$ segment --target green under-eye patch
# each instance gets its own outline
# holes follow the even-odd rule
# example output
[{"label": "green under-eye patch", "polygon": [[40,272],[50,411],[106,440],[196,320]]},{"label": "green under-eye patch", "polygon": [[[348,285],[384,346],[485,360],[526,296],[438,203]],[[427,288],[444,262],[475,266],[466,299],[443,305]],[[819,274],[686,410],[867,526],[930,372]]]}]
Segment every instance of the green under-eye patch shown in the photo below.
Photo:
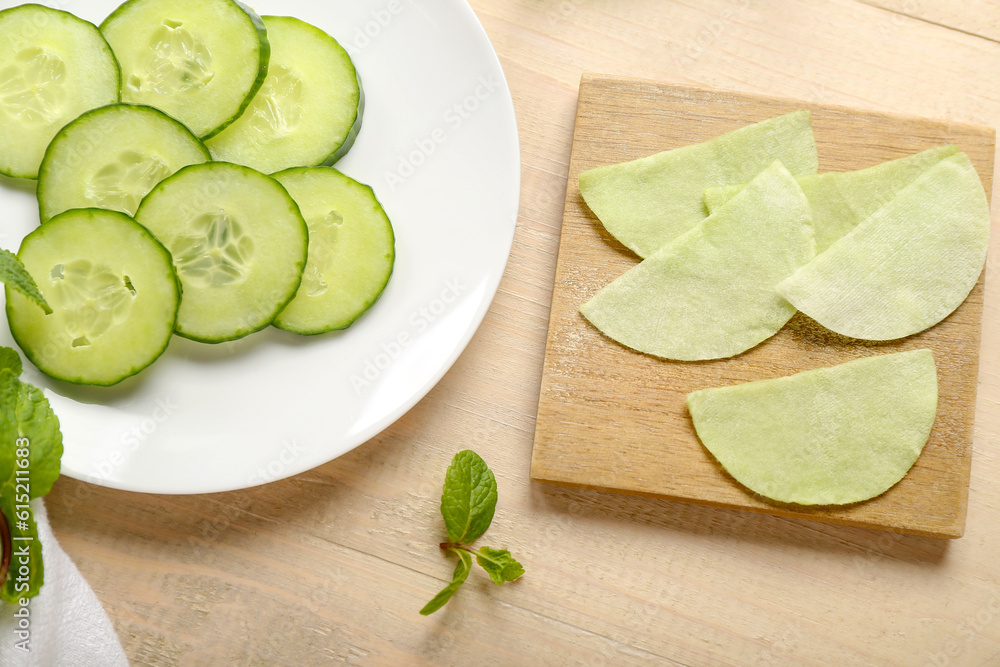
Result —
[{"label": "green under-eye patch", "polygon": [[796,111],[735,130],[704,142],[666,151],[633,161],[594,168],[581,173],[579,177],[580,192],[589,207],[613,236],[643,258],[648,256],[665,244],[693,227],[706,217],[703,194],[706,187],[747,182],[776,160],[780,160],[791,173],[797,176],[817,173],[818,160],[809,111]]},{"label": "green under-eye patch", "polygon": [[985,263],[990,227],[989,207],[979,176],[966,155],[960,152],[933,165],[891,200],[813,260],[778,285],[778,292],[804,313],[835,333],[860,339],[887,340],[913,335],[939,322],[962,303],[976,283]]},{"label": "green under-eye patch", "polygon": [[808,505],[828,505],[860,502],[883,493],[902,478],[918,458],[930,434],[937,407],[937,375],[931,351],[924,349],[859,359],[836,366],[802,372],[797,375],[693,392],[686,398],[696,432],[702,443],[735,479],[754,492],[776,501]]},{"label": "green under-eye patch", "polygon": [[[834,172],[801,176],[796,179],[810,203],[816,236],[817,252],[822,252],[861,222],[890,201],[904,188],[930,167],[942,160],[957,153],[959,148],[954,145],[944,145],[902,158],[881,163],[868,168],[854,171]],[[744,189],[745,183],[736,185],[709,187],[704,191],[704,203],[709,214]]]},{"label": "green under-eye patch", "polygon": [[631,348],[663,358],[688,361],[722,358],[739,354],[775,334],[792,316],[796,310],[775,291],[775,285],[814,257],[814,243],[808,203],[792,175],[779,163],[775,163],[753,180],[740,194],[699,224],[606,286],[580,308],[581,313],[607,336]]}]

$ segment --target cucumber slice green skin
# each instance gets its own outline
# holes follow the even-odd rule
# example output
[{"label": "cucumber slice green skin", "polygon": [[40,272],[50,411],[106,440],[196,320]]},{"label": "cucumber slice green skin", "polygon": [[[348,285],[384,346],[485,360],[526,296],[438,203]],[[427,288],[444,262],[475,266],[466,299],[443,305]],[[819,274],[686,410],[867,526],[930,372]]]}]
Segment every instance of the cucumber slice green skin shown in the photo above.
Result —
[{"label": "cucumber slice green skin", "polygon": [[[310,229],[309,259],[304,272],[302,284],[293,300],[274,320],[275,327],[303,335],[314,335],[347,328],[369,309],[382,294],[392,274],[395,256],[393,228],[390,221],[371,188],[330,167],[291,168],[273,175],[297,201]],[[330,228],[332,213],[336,213],[336,229]],[[333,239],[323,237],[332,230]]]},{"label": "cucumber slice green skin", "polygon": [[[204,140],[213,137],[239,118],[251,102],[266,78],[271,50],[264,22],[251,8],[237,0],[127,0],[101,23],[100,29],[116,54],[122,67],[122,100],[156,107],[176,118]],[[177,31],[184,23],[198,25],[197,14],[202,12],[207,16],[215,11],[215,16],[207,19],[211,24],[194,36],[188,32],[186,48],[193,42],[195,48],[201,46],[212,59],[239,51],[236,45],[224,42],[225,36],[233,34],[218,23],[225,16],[239,24],[245,19],[247,31],[242,36],[254,45],[247,57],[236,55],[228,66],[240,68],[239,72],[214,73],[208,80],[196,86],[196,92],[171,90],[165,91],[137,91],[130,83],[139,78],[140,64],[135,60],[152,55],[152,47],[156,42],[155,31],[162,27]],[[224,100],[206,99],[207,95],[195,93],[242,80],[244,86]],[[150,48],[145,51],[135,49],[136,41],[148,43]],[[182,85],[191,80],[186,71],[181,76]],[[254,71],[243,68],[253,61]],[[216,48],[206,47],[204,42],[211,42]]]},{"label": "cucumber slice green skin", "polygon": [[162,355],[171,339],[180,303],[180,286],[168,251],[146,229],[124,214],[100,209],[75,209],[63,213],[28,234],[22,242],[18,256],[39,283],[39,287],[55,312],[47,316],[30,299],[6,287],[6,312],[12,336],[30,361],[50,377],[77,384],[111,386],[141,371]]},{"label": "cucumber slice green skin", "polygon": [[176,334],[199,342],[216,343],[238,339],[267,327],[294,296],[300,284],[308,253],[308,229],[297,205],[280,183],[253,169],[222,161],[187,166],[157,185],[141,203],[135,217],[170,250],[184,293],[175,328]]},{"label": "cucumber slice green skin", "polygon": [[358,73],[349,55],[337,41],[319,28],[295,18],[264,16],[272,49],[268,78],[247,111],[229,127],[206,142],[215,159],[245,165],[265,173],[272,173],[293,167],[331,165],[347,154],[360,132],[364,109],[364,93]]},{"label": "cucumber slice green skin", "polygon": [[317,166],[333,166],[342,158],[348,154],[353,146],[361,130],[365,107],[365,95],[363,85],[359,74],[356,72],[359,98],[356,117],[354,122],[339,148]]},{"label": "cucumber slice green skin", "polygon": [[[121,70],[112,50],[96,26],[67,12],[35,4],[26,4],[0,11],[0,82],[5,88],[4,99],[0,99],[0,122],[6,131],[0,133],[0,174],[18,178],[35,179],[46,147],[61,127],[86,110],[120,101]],[[41,98],[46,97],[64,98],[58,113]],[[24,81],[33,68],[36,76],[49,76],[48,81]]]},{"label": "cucumber slice green skin", "polygon": [[[37,190],[40,218],[43,224],[58,213],[75,208],[106,208],[132,215],[138,203],[158,181],[184,166],[212,159],[206,146],[183,125],[160,110],[148,106],[117,103],[88,111],[62,128],[48,146],[40,168]],[[123,190],[120,186],[131,176],[140,180],[135,189]]]}]

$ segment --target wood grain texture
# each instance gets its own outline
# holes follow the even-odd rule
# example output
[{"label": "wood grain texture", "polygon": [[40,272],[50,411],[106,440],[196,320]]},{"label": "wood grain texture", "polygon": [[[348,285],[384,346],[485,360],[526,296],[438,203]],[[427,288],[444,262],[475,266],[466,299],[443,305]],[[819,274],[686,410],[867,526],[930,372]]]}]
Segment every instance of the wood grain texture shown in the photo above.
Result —
[{"label": "wood grain texture", "polygon": [[861,0],[869,4],[897,14],[897,23],[909,19],[924,21],[937,25],[995,41],[1000,41],[1000,23],[995,14],[995,5],[989,0],[967,0],[960,4],[929,2],[918,0]]},{"label": "wood grain texture", "polygon": [[[533,479],[618,491],[658,495],[675,499],[939,537],[959,538],[964,531],[976,398],[984,273],[964,304],[938,325],[908,338],[876,345],[836,335],[799,313],[776,335],[751,350],[728,359],[694,363],[666,361],[628,349],[600,333],[579,312],[580,304],[640,261],[607,232],[579,195],[578,175],[582,171],[700,142],[755,122],[803,108],[811,110],[821,172],[857,169],[953,142],[970,156],[988,192],[992,190],[994,131],[987,127],[834,107],[787,99],[615,77],[584,75],[581,84],[532,459]],[[783,376],[867,356],[923,348],[933,350],[940,386],[937,418],[921,457],[901,482],[874,500],[842,507],[807,507],[775,503],[753,493],[730,477],[700,443],[685,404],[686,395],[695,390]]]},{"label": "wood grain texture", "polygon": [[[473,342],[432,392],[393,426],[350,454],[291,479],[244,491],[189,497],[144,496],[61,479],[46,500],[55,533],[106,606],[133,665],[337,665],[814,666],[841,665],[987,667],[1000,660],[1000,395],[1000,229],[993,229],[984,298],[980,372],[965,537],[943,540],[531,481],[529,468],[581,73],[599,72],[989,125],[1000,126],[1000,44],[851,0],[471,0],[502,62],[517,112],[522,158],[521,210],[510,260],[498,294]],[[466,446],[477,450],[496,472],[500,489],[498,512],[484,544],[509,548],[528,570],[519,582],[498,588],[476,573],[446,608],[428,619],[416,613],[449,579],[455,563],[437,548],[443,526],[438,510],[441,479],[453,454]],[[967,3],[920,1],[926,7],[960,18]],[[984,23],[1000,20],[1000,8],[989,2]]]}]

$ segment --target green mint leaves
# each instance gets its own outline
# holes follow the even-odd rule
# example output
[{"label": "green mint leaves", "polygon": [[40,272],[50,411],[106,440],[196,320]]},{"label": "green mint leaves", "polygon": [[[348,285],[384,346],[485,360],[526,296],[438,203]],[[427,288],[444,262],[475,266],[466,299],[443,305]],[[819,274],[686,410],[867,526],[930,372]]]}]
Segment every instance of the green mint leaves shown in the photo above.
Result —
[{"label": "green mint leaves", "polygon": [[0,370],[8,369],[12,371],[15,377],[19,377],[23,369],[23,366],[20,357],[15,350],[7,347],[0,347]]},{"label": "green mint leaves", "polygon": [[513,558],[508,550],[498,550],[483,546],[476,554],[476,562],[484,568],[495,584],[502,584],[516,579],[525,573],[520,563]]},{"label": "green mint leaves", "polygon": [[468,449],[457,453],[447,471],[441,499],[441,512],[444,519],[449,541],[441,544],[441,548],[456,554],[461,559],[453,574],[452,581],[421,609],[422,616],[432,614],[446,604],[468,577],[472,567],[473,557],[495,583],[501,584],[515,580],[524,574],[524,568],[511,555],[509,551],[482,547],[476,552],[467,545],[482,535],[489,527],[493,519],[498,498],[495,476],[480,456]]},{"label": "green mint leaves", "polygon": [[472,542],[482,535],[492,522],[498,497],[495,476],[483,459],[469,449],[457,454],[448,468],[442,494],[441,512],[446,524],[448,537],[451,542]]},{"label": "green mint leaves", "polygon": [[446,604],[468,577],[472,566],[472,557],[469,551],[454,549],[450,549],[459,556],[460,561],[454,572],[452,581],[421,609],[420,614],[425,615],[432,614]]},{"label": "green mint leaves", "polygon": [[51,314],[52,310],[39,290],[36,284],[16,255],[5,249],[0,249],[0,281],[19,291],[34,301],[43,309],[46,314]]},{"label": "green mint leaves", "polygon": [[21,372],[21,361],[15,350],[0,346],[0,507],[9,525],[12,541],[12,557],[7,578],[0,585],[0,599],[13,604],[21,598],[36,596],[42,586],[44,574],[41,549],[29,500],[46,495],[59,475],[63,448],[59,423],[47,400],[39,389],[18,379]]}]

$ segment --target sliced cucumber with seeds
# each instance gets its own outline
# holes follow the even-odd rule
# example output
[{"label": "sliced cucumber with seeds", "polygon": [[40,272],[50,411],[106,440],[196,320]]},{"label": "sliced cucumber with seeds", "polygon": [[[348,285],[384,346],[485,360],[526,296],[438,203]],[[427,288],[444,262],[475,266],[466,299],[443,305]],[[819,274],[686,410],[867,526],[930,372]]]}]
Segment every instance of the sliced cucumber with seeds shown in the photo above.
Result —
[{"label": "sliced cucumber with seeds", "polygon": [[171,252],[184,292],[176,326],[178,335],[205,342],[220,342],[239,338],[266,327],[293,297],[299,285],[307,257],[308,231],[298,207],[283,187],[275,180],[249,168],[219,161],[186,167],[156,186],[142,202],[135,218],[155,235]]},{"label": "sliced cucumber with seeds", "polygon": [[268,75],[262,87],[244,114],[230,126],[206,142],[216,159],[239,163],[269,173],[293,167],[331,164],[348,152],[359,131],[363,112],[363,95],[357,73],[350,57],[337,41],[321,30],[296,18],[265,16],[264,21],[272,49]]},{"label": "sliced cucumber with seeds", "polygon": [[317,334],[347,327],[365,312],[381,295],[392,273],[394,262],[394,233],[390,221],[371,188],[329,167],[291,169],[273,175],[298,203],[309,228],[309,254],[301,285],[295,297],[274,321],[276,327],[302,334]]},{"label": "sliced cucumber with seeds", "polygon": [[61,130],[49,146],[40,169],[37,191],[41,222],[45,222],[55,215],[69,209],[90,207],[114,210],[132,215],[142,199],[157,183],[184,166],[207,161],[211,157],[204,145],[182,125],[165,114],[150,107],[125,104],[114,104],[87,112]]},{"label": "sliced cucumber with seeds", "polygon": [[150,365],[166,348],[174,327],[181,295],[169,253],[149,232],[123,213],[94,209],[75,209],[61,214],[25,236],[17,255],[34,278],[54,313],[47,315],[32,301],[15,290],[6,287],[6,311],[12,335],[26,355],[41,371],[55,378],[79,384],[112,385]]},{"label": "sliced cucumber with seeds", "polygon": [[65,12],[34,4],[27,4],[0,11],[0,147],[0,173],[13,177],[36,178],[46,147],[61,127],[85,111],[118,101],[120,73],[117,60],[96,26]]},{"label": "sliced cucumber with seeds", "polygon": [[212,136],[240,116],[261,85],[267,72],[270,49],[263,23],[252,10],[233,0],[127,0],[101,24],[101,30],[122,66],[122,101],[155,106],[178,119],[200,137]]}]

